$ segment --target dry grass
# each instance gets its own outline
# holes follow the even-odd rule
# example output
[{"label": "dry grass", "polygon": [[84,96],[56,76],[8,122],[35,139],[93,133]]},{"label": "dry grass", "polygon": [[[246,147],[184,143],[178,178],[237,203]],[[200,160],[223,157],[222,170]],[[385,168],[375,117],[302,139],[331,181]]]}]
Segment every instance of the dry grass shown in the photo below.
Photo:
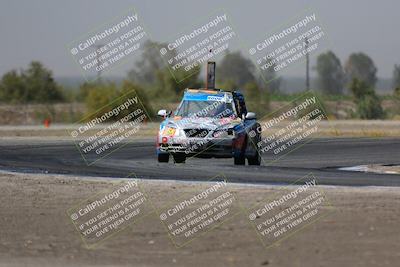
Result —
[{"label": "dry grass", "polygon": [[[400,137],[400,121],[374,120],[375,121],[347,120],[330,120],[328,121],[321,121],[318,125],[318,130],[315,136],[318,137]],[[48,137],[69,138],[69,132],[75,129],[76,126],[70,124],[66,125],[53,125],[47,129],[43,126],[0,126],[0,137]],[[140,131],[132,137],[134,138],[144,138],[155,137],[157,134],[159,123],[147,123],[142,126]],[[279,127],[270,128],[270,133],[278,130],[286,124],[280,124]],[[100,129],[97,128],[90,132],[93,134]]]}]

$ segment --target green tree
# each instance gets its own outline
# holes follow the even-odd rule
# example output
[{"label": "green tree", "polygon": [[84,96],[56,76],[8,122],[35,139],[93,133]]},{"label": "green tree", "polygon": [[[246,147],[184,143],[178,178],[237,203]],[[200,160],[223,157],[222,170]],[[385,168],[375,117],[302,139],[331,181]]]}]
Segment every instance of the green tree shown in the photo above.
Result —
[{"label": "green tree", "polygon": [[89,84],[86,84],[87,95],[86,96],[85,101],[87,112],[89,115],[88,120],[92,119],[105,113],[110,111],[114,108],[112,103],[116,98],[120,96],[120,94],[115,84],[111,83],[93,83]]},{"label": "green tree", "polygon": [[217,79],[220,83],[224,83],[224,81],[232,80],[237,86],[242,87],[247,83],[255,81],[255,78],[253,74],[255,67],[253,63],[248,59],[242,56],[241,52],[232,52],[234,53],[227,52],[224,56],[220,64],[217,64]]},{"label": "green tree", "polygon": [[168,91],[172,91],[177,95],[179,96],[186,88],[196,88],[200,87],[200,83],[198,80],[198,75],[200,71],[200,67],[198,66],[193,69],[192,75],[188,76],[187,72],[183,70],[174,71],[174,73],[175,77],[174,77],[169,73],[165,72],[163,73],[164,75],[165,87],[168,93]]},{"label": "green tree", "polygon": [[276,63],[274,63],[273,64],[272,59],[268,59],[267,63],[271,63],[271,67],[270,67],[265,70],[263,70],[263,77],[260,76],[258,83],[261,84],[265,83],[266,82],[268,86],[268,90],[269,92],[274,94],[278,94],[280,90],[281,81],[282,81],[280,77],[278,77],[275,70],[274,69],[276,65]]},{"label": "green tree", "polygon": [[[125,80],[122,84],[121,89],[119,94],[122,96],[125,95],[136,94],[138,97],[140,102],[144,107],[148,116],[153,117],[154,117],[155,114],[153,108],[151,107],[149,99],[145,89],[142,87],[127,80]],[[122,97],[121,100],[125,101]]]},{"label": "green tree", "polygon": [[236,83],[232,80],[228,79],[229,80],[224,80],[224,82],[218,81],[216,83],[216,87],[220,89],[222,89],[228,91],[233,91],[238,90],[238,87]]},{"label": "green tree", "polygon": [[[161,56],[159,52],[161,48],[166,46],[168,44],[155,42],[148,39],[143,45],[141,49],[142,54],[139,60],[135,62],[134,66],[132,70],[128,72],[128,78],[133,82],[147,86],[150,85],[154,85],[155,81],[158,79],[157,74],[160,71],[165,70],[166,64]],[[168,49],[168,54],[164,57],[171,57],[175,55],[174,51],[169,51]]]},{"label": "green tree", "polygon": [[26,85],[24,81],[17,71],[13,70],[3,75],[0,84],[0,101],[7,103],[27,103],[29,98],[28,94],[28,90],[26,89]]},{"label": "green tree", "polygon": [[85,101],[90,91],[91,90],[96,87],[96,84],[100,84],[98,79],[96,82],[84,82],[84,83],[80,85],[78,92],[76,96],[76,100],[79,102],[81,102]]},{"label": "green tree", "polygon": [[[138,97],[140,102],[144,107],[148,116],[153,117],[154,113],[151,107],[145,90],[141,87],[129,81],[125,80],[119,88],[113,83],[88,83],[84,86],[87,94],[85,100],[88,115],[87,120],[89,120],[102,115],[107,112],[111,111],[115,108],[126,102],[127,99],[131,97]],[[113,117],[114,120],[121,118],[136,110],[138,106],[136,105],[122,111],[117,117]]]},{"label": "green tree", "polygon": [[244,85],[244,94],[248,103],[249,101],[256,102],[261,102],[261,97],[260,99],[261,91],[257,83],[253,82],[249,82]]},{"label": "green tree", "polygon": [[268,90],[259,87],[257,83],[255,82],[250,82],[244,85],[243,93],[246,99],[246,102],[247,110],[253,112],[257,113],[260,119],[263,115],[265,115],[269,109],[269,105],[270,99]]},{"label": "green tree", "polygon": [[353,95],[354,101],[357,106],[357,116],[362,119],[383,119],[385,116],[384,112],[382,108],[380,99],[376,94],[374,89],[367,84],[366,82],[358,80],[357,78],[354,78],[350,85],[350,89]]},{"label": "green tree", "polygon": [[355,78],[365,83],[369,87],[374,87],[376,83],[377,79],[376,72],[377,74],[377,69],[372,59],[367,55],[363,53],[354,53],[349,56],[349,58],[346,63],[345,67],[345,71],[347,79],[351,81]]},{"label": "green tree", "polygon": [[400,87],[396,87],[394,90],[393,94],[394,98],[396,104],[393,110],[395,114],[400,114]]},{"label": "green tree", "polygon": [[0,96],[3,101],[13,103],[53,103],[66,101],[61,87],[54,81],[51,70],[46,69],[40,62],[34,61],[30,63],[30,64],[27,70],[22,70],[18,72],[14,70],[7,73],[2,77],[0,88]]},{"label": "green tree", "polygon": [[398,64],[394,65],[393,76],[393,87],[396,88],[400,88],[400,65],[396,65]]},{"label": "green tree", "polygon": [[397,65],[394,66],[393,75],[393,79],[394,95],[395,99],[400,101],[400,65],[395,64]]},{"label": "green tree", "polygon": [[[140,84],[151,92],[150,95],[156,98],[166,100],[170,100],[174,99],[183,92],[183,90],[189,87],[195,88],[199,86],[198,76],[200,71],[200,67],[196,67],[191,71],[189,73],[183,70],[176,70],[171,73],[167,66],[167,64],[160,55],[160,49],[167,46],[167,44],[150,41],[147,41],[143,46],[141,58],[136,62],[133,69],[128,74],[128,79],[136,84]],[[168,51],[164,58],[170,58],[176,55],[176,50]]]},{"label": "green tree", "polygon": [[400,100],[400,87],[396,87],[394,90],[394,95],[395,99]]},{"label": "green tree", "polygon": [[51,71],[47,69],[39,62],[33,61],[29,66],[24,76],[28,87],[28,90],[31,94],[33,101],[36,102],[46,103],[63,102],[64,98],[61,87],[54,81]]},{"label": "green tree", "polygon": [[319,90],[323,93],[331,95],[338,94],[342,94],[343,90],[345,77],[344,72],[339,59],[332,51],[328,51],[328,52],[320,54],[317,58],[316,70],[318,75],[317,81]]}]

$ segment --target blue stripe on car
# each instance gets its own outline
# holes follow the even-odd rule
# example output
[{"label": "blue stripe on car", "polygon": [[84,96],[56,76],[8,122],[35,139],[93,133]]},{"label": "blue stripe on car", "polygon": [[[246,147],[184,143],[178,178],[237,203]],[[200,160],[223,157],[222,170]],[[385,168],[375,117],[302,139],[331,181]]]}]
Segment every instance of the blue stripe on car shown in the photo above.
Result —
[{"label": "blue stripe on car", "polygon": [[210,100],[207,98],[211,96],[213,97],[217,97],[224,98],[224,94],[191,94],[185,94],[183,98],[183,100],[194,101],[206,101]]}]

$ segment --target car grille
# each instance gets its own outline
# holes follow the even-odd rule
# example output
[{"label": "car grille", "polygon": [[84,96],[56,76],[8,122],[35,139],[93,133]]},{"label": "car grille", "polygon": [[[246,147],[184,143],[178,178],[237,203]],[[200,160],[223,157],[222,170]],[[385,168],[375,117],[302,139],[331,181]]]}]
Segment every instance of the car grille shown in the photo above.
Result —
[{"label": "car grille", "polygon": [[233,130],[231,129],[225,129],[221,130],[217,130],[213,132],[213,137],[216,138],[224,138],[228,136],[233,136]]},{"label": "car grille", "polygon": [[197,138],[203,138],[207,136],[209,132],[209,130],[205,129],[198,129],[194,128],[194,129],[184,129],[186,137]]}]

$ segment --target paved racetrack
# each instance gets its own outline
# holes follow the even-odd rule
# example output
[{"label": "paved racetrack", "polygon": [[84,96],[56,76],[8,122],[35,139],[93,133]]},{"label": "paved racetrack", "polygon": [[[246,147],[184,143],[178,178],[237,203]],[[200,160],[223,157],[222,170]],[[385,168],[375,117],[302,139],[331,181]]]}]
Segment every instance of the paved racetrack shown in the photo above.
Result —
[{"label": "paved racetrack", "polygon": [[[189,159],[185,164],[157,163],[153,139],[133,141],[117,151],[89,166],[84,161],[74,144],[70,141],[42,141],[1,139],[0,144],[0,168],[4,170],[31,172],[42,172],[93,176],[124,177],[133,172],[138,178],[153,179],[194,180],[205,181],[218,174],[224,174],[229,182],[250,183],[277,183],[286,184],[291,183],[311,172],[318,178],[319,184],[331,185],[378,186],[400,186],[400,175],[390,174],[381,174],[341,171],[337,168],[342,167],[367,164],[400,164],[400,138],[346,138],[330,139],[324,138],[314,140],[274,162],[260,166],[233,166],[233,159]],[[263,160],[270,162],[270,157]]]}]

